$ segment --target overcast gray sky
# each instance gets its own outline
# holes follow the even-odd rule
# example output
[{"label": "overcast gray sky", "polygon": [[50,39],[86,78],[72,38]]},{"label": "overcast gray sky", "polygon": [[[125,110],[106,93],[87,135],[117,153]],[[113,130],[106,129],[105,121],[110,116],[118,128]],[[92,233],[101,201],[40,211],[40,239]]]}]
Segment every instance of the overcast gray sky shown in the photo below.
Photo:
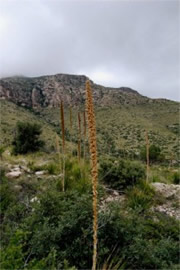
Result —
[{"label": "overcast gray sky", "polygon": [[79,74],[85,74],[95,82],[103,85],[116,87],[127,86],[137,90],[142,94],[151,97],[161,97],[176,100],[180,99],[179,95],[180,83],[180,1],[170,0],[150,0],[138,1],[134,0],[104,1],[100,0],[92,1],[28,0],[0,0],[0,77],[15,75],[35,76],[60,73]]}]

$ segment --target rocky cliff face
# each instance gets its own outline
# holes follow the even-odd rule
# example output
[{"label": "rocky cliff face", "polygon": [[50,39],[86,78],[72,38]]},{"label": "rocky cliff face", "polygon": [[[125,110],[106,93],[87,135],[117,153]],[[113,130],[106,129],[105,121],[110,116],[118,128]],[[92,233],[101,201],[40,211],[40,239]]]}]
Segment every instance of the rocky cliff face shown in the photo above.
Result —
[{"label": "rocky cliff face", "polygon": [[[0,80],[0,99],[6,99],[15,103],[22,106],[30,108],[41,107],[54,107],[59,106],[60,101],[63,100],[66,105],[77,106],[81,104],[85,101],[85,83],[88,78],[82,75],[75,75],[57,74],[57,75],[37,77],[35,78],[19,77],[15,77],[5,78]],[[141,95],[136,91],[126,87],[116,88],[105,87],[95,84],[91,81],[92,85],[95,103],[101,106],[108,106],[118,104],[136,104],[149,102],[149,99]]]}]

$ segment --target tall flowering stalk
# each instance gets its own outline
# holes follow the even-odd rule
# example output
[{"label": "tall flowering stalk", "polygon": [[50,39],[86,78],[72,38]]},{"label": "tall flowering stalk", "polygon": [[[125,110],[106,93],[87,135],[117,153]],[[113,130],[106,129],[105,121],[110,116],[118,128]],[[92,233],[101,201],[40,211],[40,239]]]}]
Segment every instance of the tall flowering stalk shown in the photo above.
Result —
[{"label": "tall flowering stalk", "polygon": [[83,135],[84,139],[83,137],[84,141],[84,161],[85,163],[86,153],[86,113],[84,110],[83,115],[83,129],[84,127],[83,133]]},{"label": "tall flowering stalk", "polygon": [[63,101],[61,101],[60,112],[61,123],[62,137],[62,151],[63,163],[62,161],[63,165],[63,170],[62,168],[63,172],[62,187],[63,193],[65,189],[65,131],[64,116],[64,108]]},{"label": "tall flowering stalk", "polygon": [[146,180],[148,183],[149,179],[149,142],[147,129],[145,134],[146,140]]},{"label": "tall flowering stalk", "polygon": [[98,221],[97,200],[97,189],[98,179],[97,160],[97,156],[96,135],[96,131],[95,118],[93,102],[92,93],[90,82],[89,79],[86,83],[86,103],[87,119],[89,136],[89,147],[90,151],[91,167],[92,182],[93,198],[93,255],[92,270],[96,270],[97,258],[97,241]]},{"label": "tall flowering stalk", "polygon": [[72,106],[70,106],[69,111],[69,115],[70,125],[70,129],[72,133]]},{"label": "tall flowering stalk", "polygon": [[[69,111],[69,119],[70,133],[70,141],[72,144],[72,106],[70,106]],[[72,155],[72,151],[70,150],[71,151],[71,155]]]},{"label": "tall flowering stalk", "polygon": [[60,162],[60,152],[59,139],[58,135],[56,133],[56,149],[58,156]]},{"label": "tall flowering stalk", "polygon": [[79,133],[78,148],[78,159],[80,163],[81,155],[81,116],[79,111],[78,113],[78,129]]}]

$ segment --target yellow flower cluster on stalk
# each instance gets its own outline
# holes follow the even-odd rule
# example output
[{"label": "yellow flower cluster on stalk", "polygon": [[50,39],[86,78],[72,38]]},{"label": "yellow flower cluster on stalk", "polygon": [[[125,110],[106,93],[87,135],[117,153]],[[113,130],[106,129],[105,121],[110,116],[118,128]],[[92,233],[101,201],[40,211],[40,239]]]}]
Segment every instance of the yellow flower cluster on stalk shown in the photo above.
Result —
[{"label": "yellow flower cluster on stalk", "polygon": [[97,240],[98,222],[97,199],[97,189],[98,179],[97,160],[97,156],[96,135],[96,129],[95,118],[93,102],[92,93],[90,82],[91,81],[87,81],[86,84],[86,107],[87,121],[88,127],[90,156],[91,162],[91,170],[92,180],[93,200],[93,261],[92,270],[96,270],[97,258],[97,244],[98,238]]}]

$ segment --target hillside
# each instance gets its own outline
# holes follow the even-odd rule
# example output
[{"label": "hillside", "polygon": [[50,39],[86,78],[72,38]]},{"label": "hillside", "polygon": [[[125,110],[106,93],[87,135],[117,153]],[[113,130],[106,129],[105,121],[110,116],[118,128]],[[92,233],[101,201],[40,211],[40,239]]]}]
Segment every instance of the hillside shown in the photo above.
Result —
[{"label": "hillside", "polygon": [[[92,261],[93,245],[92,224],[94,216],[92,209],[92,191],[91,166],[89,154],[87,137],[83,138],[85,101],[84,93],[86,77],[82,76],[57,75],[37,78],[10,78],[1,80],[1,98],[0,102],[1,110],[1,183],[0,187],[1,231],[2,239],[0,265],[0,269],[64,269],[68,270],[91,269]],[[92,83],[95,103],[98,155],[98,185],[97,189],[98,231],[98,248],[97,269],[145,269],[179,269],[178,241],[179,235],[179,172],[177,167],[178,163],[178,103],[164,99],[155,100],[141,96],[138,92],[128,88],[114,89],[96,85]],[[42,130],[41,139],[45,140],[45,146],[37,151],[24,153],[20,152],[16,155],[12,151],[12,141],[16,131],[16,125],[17,121],[41,124]],[[148,131],[150,143],[160,147],[165,158],[151,163],[147,182],[146,173],[146,165],[140,158],[140,152],[145,143],[145,130]],[[61,137],[60,112],[59,103],[62,98],[65,104],[65,155],[62,149]],[[77,155],[79,148],[79,128],[78,115],[79,111],[81,120],[81,156]],[[20,141],[22,145],[29,138],[23,134]],[[70,126],[70,105],[72,110],[72,130]],[[59,146],[56,134],[60,135]]]},{"label": "hillside", "polygon": [[[144,134],[146,129],[148,130],[150,142],[161,146],[167,159],[178,160],[178,131],[179,121],[178,117],[179,103],[173,101],[162,99],[152,99],[142,96],[136,91],[126,87],[114,88],[104,87],[91,82],[93,91],[96,110],[98,143],[99,154],[111,154],[131,157],[138,156],[140,149],[145,142]],[[48,138],[48,145],[54,145],[54,136],[50,136],[51,132],[60,132],[59,123],[59,106],[60,100],[63,100],[65,105],[65,114],[66,140],[77,142],[77,113],[84,110],[85,98],[85,86],[86,76],[58,74],[53,76],[44,76],[35,78],[17,77],[6,78],[0,80],[1,112],[1,140],[3,144],[9,144],[12,140],[14,128],[17,120],[26,121],[38,121],[44,126],[45,134]],[[73,114],[73,127],[72,134],[70,134],[69,119],[69,107],[72,106]]]},{"label": "hillside", "polygon": [[[55,107],[59,106],[60,99],[62,99],[66,105],[79,106],[85,101],[85,83],[88,78],[82,75],[76,75],[56,74],[58,75],[45,76],[33,78],[21,77],[13,77],[2,79],[0,81],[0,95],[1,99],[6,99],[24,107],[32,108],[39,107]],[[134,104],[141,104],[151,102],[153,101],[141,95],[136,91],[126,87],[115,88],[105,87],[95,84],[91,81],[92,86],[94,91],[94,97],[95,103],[99,106],[109,106],[117,104],[117,105]]]},{"label": "hillside", "polygon": [[51,125],[50,125],[44,120],[38,117],[37,117],[31,112],[21,107],[20,107],[13,103],[6,100],[1,100],[0,106],[1,114],[1,133],[0,131],[1,136],[0,140],[1,144],[8,145],[10,145],[12,141],[15,134],[15,130],[17,121],[28,122],[35,122],[41,125],[42,129],[42,139],[46,141],[46,145],[47,145],[49,149],[54,149],[55,141],[55,136],[56,134]]}]

